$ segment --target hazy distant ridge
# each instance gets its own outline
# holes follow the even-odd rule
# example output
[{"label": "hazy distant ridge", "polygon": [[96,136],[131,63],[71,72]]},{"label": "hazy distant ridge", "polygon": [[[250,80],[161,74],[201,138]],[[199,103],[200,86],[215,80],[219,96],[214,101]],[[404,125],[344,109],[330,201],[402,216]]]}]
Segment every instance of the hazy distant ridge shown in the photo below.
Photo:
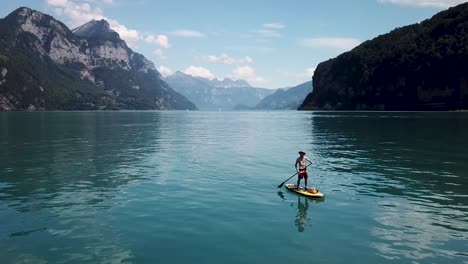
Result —
[{"label": "hazy distant ridge", "polygon": [[278,89],[272,94],[267,96],[258,103],[255,108],[261,110],[296,110],[301,104],[304,100],[307,95],[312,91],[312,80],[304,83],[297,86],[286,89]]},{"label": "hazy distant ridge", "polygon": [[186,97],[196,105],[199,110],[231,110],[236,109],[237,106],[242,105],[248,108],[253,108],[264,98],[275,91],[270,89],[251,87],[245,80],[237,80],[235,81],[230,79],[218,80],[210,80],[205,78],[195,77],[181,72],[177,72],[174,74],[166,77],[165,80],[172,88]]}]

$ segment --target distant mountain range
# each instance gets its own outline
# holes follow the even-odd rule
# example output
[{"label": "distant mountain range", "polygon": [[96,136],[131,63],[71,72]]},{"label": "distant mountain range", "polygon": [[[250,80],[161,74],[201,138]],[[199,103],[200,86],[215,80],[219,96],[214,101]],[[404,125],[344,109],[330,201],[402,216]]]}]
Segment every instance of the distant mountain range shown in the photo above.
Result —
[{"label": "distant mountain range", "polygon": [[437,14],[430,19],[408,26],[398,28],[387,34],[379,36],[372,40],[367,41],[350,51],[340,55],[337,58],[320,63],[315,71],[313,82],[314,90],[305,100],[300,108],[305,110],[316,109],[361,110],[445,110],[468,109],[468,3],[464,3]]},{"label": "distant mountain range", "polygon": [[229,78],[224,78],[226,79],[220,80],[216,79],[210,80],[204,78],[200,78],[201,80],[206,82],[210,85],[214,87],[221,88],[234,88],[247,87],[251,87],[249,83],[247,81],[243,80],[233,80]]},{"label": "distant mountain range", "polygon": [[22,6],[0,21],[0,110],[61,110],[134,109],[196,109],[195,105],[180,94],[176,92],[164,81],[152,62],[146,59],[143,55],[133,52],[119,36],[116,32],[112,31],[106,20],[92,21],[71,31],[64,24],[50,16]]},{"label": "distant mountain range", "polygon": [[240,105],[253,108],[259,102],[268,95],[273,93],[274,90],[262,88],[256,88],[252,87],[244,80],[232,80],[228,78],[221,80],[211,80],[204,78],[192,76],[179,71],[174,74],[166,77],[165,80],[173,89],[186,97],[196,105],[199,110],[234,110]]},{"label": "distant mountain range", "polygon": [[255,109],[262,110],[296,110],[301,104],[309,93],[312,92],[312,81],[309,81],[294,87],[283,89],[278,89],[273,93],[269,95],[264,98],[256,105]]},{"label": "distant mountain range", "polygon": [[48,15],[22,6],[0,21],[0,110],[81,110],[132,109],[184,109],[220,110],[271,109],[294,109],[303,94],[311,89],[310,83],[287,89],[269,89],[252,87],[247,81],[227,78],[221,80],[196,77],[179,72],[165,78],[160,75],[153,63],[140,54],[133,52],[115,31],[111,30],[108,22],[104,20],[93,20],[72,30],[68,29],[64,24]]}]

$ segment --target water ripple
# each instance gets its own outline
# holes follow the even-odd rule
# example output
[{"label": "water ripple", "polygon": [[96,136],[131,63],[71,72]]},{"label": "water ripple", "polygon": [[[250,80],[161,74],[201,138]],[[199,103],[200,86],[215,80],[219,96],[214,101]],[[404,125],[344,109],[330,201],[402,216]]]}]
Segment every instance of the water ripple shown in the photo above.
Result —
[{"label": "water ripple", "polygon": [[[2,224],[0,231],[0,255],[5,262],[59,263],[63,262],[208,263],[223,261],[229,263],[273,263],[298,262],[311,259],[327,263],[341,262],[345,259],[358,259],[367,263],[408,262],[452,263],[467,261],[468,235],[467,151],[468,115],[449,113],[246,112],[125,112],[108,112],[0,113],[0,217]],[[314,164],[310,168],[309,185],[317,186],[327,197],[321,200],[309,199],[275,187],[294,173],[294,162],[298,149],[305,149]]]}]

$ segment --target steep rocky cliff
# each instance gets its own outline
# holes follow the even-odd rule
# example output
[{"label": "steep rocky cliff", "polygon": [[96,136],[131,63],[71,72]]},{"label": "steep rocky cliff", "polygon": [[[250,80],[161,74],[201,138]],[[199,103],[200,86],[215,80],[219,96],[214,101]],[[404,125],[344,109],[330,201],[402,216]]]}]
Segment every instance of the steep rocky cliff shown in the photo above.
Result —
[{"label": "steep rocky cliff", "polygon": [[51,110],[62,109],[66,110],[103,109],[197,109],[194,105],[184,97],[170,88],[161,78],[153,63],[140,54],[133,52],[119,36],[116,32],[112,31],[106,21],[92,21],[71,31],[62,23],[50,16],[22,6],[0,21],[0,110]]},{"label": "steep rocky cliff", "polygon": [[332,109],[355,110],[447,110],[468,108],[468,2],[442,12],[427,20],[416,24],[396,29],[389,33],[365,42],[351,51],[343,54],[334,59],[319,64],[315,72],[313,81],[314,91],[308,95],[300,109]]}]

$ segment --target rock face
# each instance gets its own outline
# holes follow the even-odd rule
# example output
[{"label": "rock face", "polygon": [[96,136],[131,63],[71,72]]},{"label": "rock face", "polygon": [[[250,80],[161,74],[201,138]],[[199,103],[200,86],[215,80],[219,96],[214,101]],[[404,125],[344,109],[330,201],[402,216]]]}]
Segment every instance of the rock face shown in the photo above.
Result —
[{"label": "rock face", "polygon": [[245,80],[239,80],[235,81],[228,79],[222,81],[216,80],[209,80],[205,78],[196,77],[180,72],[176,72],[176,73],[165,78],[166,81],[172,88],[186,97],[191,101],[201,110],[236,110],[239,105],[242,105],[247,108],[253,108],[261,100],[266,96],[274,92],[274,90],[259,88],[253,88]]},{"label": "rock face", "polygon": [[312,92],[312,80],[304,83],[297,86],[286,89],[280,89],[276,90],[273,94],[267,96],[259,102],[255,108],[260,110],[296,110],[301,104],[309,93]]},{"label": "rock face", "polygon": [[141,109],[196,109],[195,105],[173,90],[162,80],[153,63],[140,54],[133,52],[119,36],[116,32],[112,31],[105,20],[89,22],[71,31],[62,23],[50,16],[22,6],[0,21],[0,110],[49,110]]},{"label": "rock face", "polygon": [[468,2],[441,12],[430,19],[420,23],[396,29],[389,33],[365,42],[351,51],[343,54],[334,59],[319,64],[315,72],[313,81],[314,89],[313,93],[309,94],[300,109],[385,110],[448,110],[464,108],[468,109]]},{"label": "rock face", "polygon": [[229,78],[226,78],[222,80],[215,79],[211,80],[206,79],[202,80],[206,82],[209,84],[214,87],[221,88],[236,88],[251,87],[249,83],[248,83],[244,80],[233,80]]}]

